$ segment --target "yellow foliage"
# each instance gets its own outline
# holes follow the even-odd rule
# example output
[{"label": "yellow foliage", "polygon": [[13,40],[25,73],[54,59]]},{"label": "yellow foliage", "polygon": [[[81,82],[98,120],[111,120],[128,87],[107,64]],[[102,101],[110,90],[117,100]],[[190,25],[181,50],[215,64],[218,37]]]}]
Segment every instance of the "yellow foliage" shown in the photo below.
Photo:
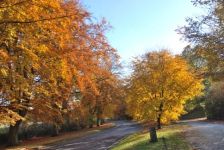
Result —
[{"label": "yellow foliage", "polygon": [[152,120],[157,121],[159,118],[163,123],[167,123],[171,120],[177,120],[179,116],[183,113],[183,104],[189,99],[200,94],[203,88],[201,81],[193,72],[189,70],[187,62],[179,56],[172,56],[169,52],[165,51],[158,52],[152,52],[146,53],[143,57],[136,59],[133,63],[133,72],[128,84],[126,100],[127,105],[128,109],[128,113],[136,119],[141,120]]},{"label": "yellow foliage", "polygon": [[[83,96],[85,92],[92,91],[93,96],[99,95],[101,90],[96,79],[97,75],[108,77],[113,76],[112,69],[112,65],[116,64],[118,57],[115,50],[109,45],[104,35],[104,31],[107,26],[106,22],[95,23],[91,21],[91,17],[87,11],[82,8],[77,0],[66,1],[62,0],[4,0],[0,2],[0,32],[1,30],[0,44],[0,106],[7,109],[7,111],[2,111],[2,116],[5,115],[4,119],[0,120],[0,123],[9,124],[14,124],[13,120],[17,122],[21,118],[25,118],[27,113],[34,116],[33,118],[44,121],[52,121],[58,123],[61,119],[63,109],[68,109],[62,107],[63,102],[68,101],[74,87],[80,90]],[[1,105],[1,98],[9,102],[7,106]],[[15,117],[9,118],[13,112]]]}]

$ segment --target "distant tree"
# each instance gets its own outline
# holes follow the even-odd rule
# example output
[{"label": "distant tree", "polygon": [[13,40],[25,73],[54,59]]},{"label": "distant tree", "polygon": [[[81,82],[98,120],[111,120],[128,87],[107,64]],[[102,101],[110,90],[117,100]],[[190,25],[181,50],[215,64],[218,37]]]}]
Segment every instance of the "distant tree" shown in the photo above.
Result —
[{"label": "distant tree", "polygon": [[199,54],[198,53],[198,47],[194,47],[194,48],[189,45],[185,47],[181,55],[189,64],[192,68],[192,69],[198,73],[198,75],[204,76],[206,71],[207,71],[207,62],[205,58],[204,58]]},{"label": "distant tree", "polygon": [[188,24],[178,30],[178,32],[183,35],[185,39],[191,43],[191,48],[187,50],[190,50],[192,54],[193,53],[194,53],[194,57],[200,57],[201,60],[205,61],[207,67],[206,68],[205,72],[204,72],[206,76],[210,76],[217,80],[222,79],[223,79],[224,75],[224,45],[223,41],[224,33],[224,1],[222,0],[194,0],[193,3],[196,6],[203,7],[207,10],[207,14],[199,16],[200,17],[194,18],[188,18],[186,19],[187,23]]},{"label": "distant tree", "polygon": [[224,118],[224,83],[222,80],[221,82],[217,82],[213,83],[207,95],[206,108],[207,117],[208,119],[212,119],[223,120]]},{"label": "distant tree", "polygon": [[200,79],[198,79],[194,73],[190,71],[187,62],[179,56],[173,56],[167,51],[164,50],[159,52],[150,52],[145,54],[141,57],[136,59],[133,63],[133,72],[130,78],[129,83],[127,86],[127,96],[126,98],[128,113],[136,119],[157,122],[157,126],[160,130],[161,126],[161,122],[166,123],[172,120],[177,120],[180,115],[183,111],[183,104],[189,99],[195,96],[200,94],[203,87]]},{"label": "distant tree", "polygon": [[107,58],[106,60],[101,59],[101,69],[95,77],[94,79],[96,83],[97,92],[96,92],[91,89],[86,90],[83,94],[83,97],[82,104],[88,108],[89,112],[89,119],[90,127],[92,127],[93,121],[95,117],[96,119],[97,126],[99,126],[105,117],[112,117],[114,111],[117,104],[117,101],[120,97],[122,89],[120,87],[120,82],[119,75],[114,71],[117,71],[120,67],[118,59],[116,55],[111,54],[110,56],[114,56],[111,62],[107,62]]},{"label": "distant tree", "polygon": [[197,7],[201,7],[205,9],[207,13],[195,18],[189,18],[186,20],[188,24],[178,30],[184,37],[186,40],[190,42],[191,46],[188,46],[183,53],[183,55],[188,55],[189,62],[192,62],[196,60],[202,60],[203,64],[198,70],[205,78],[205,80],[210,82],[212,86],[210,89],[210,84],[206,86],[206,90],[204,91],[205,95],[208,95],[205,100],[205,108],[207,112],[207,118],[222,118],[217,114],[222,114],[223,110],[219,108],[222,104],[221,95],[218,93],[222,91],[220,84],[216,84],[224,79],[224,39],[223,41],[224,33],[224,0],[194,0],[193,3]]}]

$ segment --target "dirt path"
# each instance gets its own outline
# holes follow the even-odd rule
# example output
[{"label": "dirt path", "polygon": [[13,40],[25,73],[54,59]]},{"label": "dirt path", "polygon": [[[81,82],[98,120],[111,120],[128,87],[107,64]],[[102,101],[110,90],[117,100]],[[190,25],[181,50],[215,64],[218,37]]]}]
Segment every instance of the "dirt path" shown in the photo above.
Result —
[{"label": "dirt path", "polygon": [[210,122],[202,120],[193,120],[195,121],[190,121],[186,123],[190,125],[190,127],[186,132],[186,138],[195,150],[224,150],[224,123],[220,122]]},{"label": "dirt path", "polygon": [[59,143],[57,143],[43,147],[42,149],[53,150],[106,150],[110,148],[111,146],[112,145],[121,139],[125,136],[140,130],[141,129],[140,125],[139,125],[136,123],[128,121],[118,121],[117,123],[116,121],[116,126],[110,129],[107,129],[101,132],[83,137],[78,139],[70,140],[65,142]]}]

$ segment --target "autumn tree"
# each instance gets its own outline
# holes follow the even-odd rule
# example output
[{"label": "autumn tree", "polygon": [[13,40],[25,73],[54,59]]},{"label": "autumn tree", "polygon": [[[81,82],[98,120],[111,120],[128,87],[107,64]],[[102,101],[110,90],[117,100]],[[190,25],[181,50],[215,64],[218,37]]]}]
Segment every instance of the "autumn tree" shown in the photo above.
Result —
[{"label": "autumn tree", "polygon": [[105,117],[113,117],[113,114],[116,107],[117,102],[119,99],[121,94],[121,90],[119,84],[119,80],[115,77],[117,76],[113,76],[111,77],[104,80],[106,81],[99,81],[99,89],[100,93],[99,94],[96,98],[96,104],[95,108],[96,112],[97,126],[99,126],[103,121]]},{"label": "autumn tree", "polygon": [[217,80],[222,79],[223,77],[224,62],[223,58],[224,52],[223,38],[224,34],[223,32],[224,28],[224,4],[223,0],[194,0],[193,3],[196,7],[200,7],[204,9],[207,14],[204,14],[200,16],[193,18],[188,18],[186,19],[187,23],[186,25],[178,29],[178,32],[183,35],[183,37],[192,44],[188,46],[188,52],[190,52],[194,58],[198,58],[204,62],[204,74],[207,78],[209,76]]},{"label": "autumn tree", "polygon": [[161,122],[166,123],[172,120],[177,120],[181,113],[183,113],[183,104],[189,99],[199,94],[202,89],[201,80],[197,78],[195,74],[189,70],[187,62],[179,56],[175,56],[171,55],[168,51],[163,50],[158,52],[149,52],[145,54],[141,57],[136,59],[133,63],[133,72],[129,80],[129,84],[127,86],[127,94],[126,101],[129,114],[135,118],[133,119],[150,121],[154,122],[155,120],[159,129],[161,128]]},{"label": "autumn tree", "polygon": [[[200,68],[201,75],[203,75],[210,83],[207,87],[207,91],[204,91],[206,96],[205,102],[206,106],[205,106],[207,113],[209,119],[213,118],[210,116],[218,116],[218,111],[216,111],[216,107],[220,114],[224,111],[222,109],[218,109],[222,103],[216,95],[218,93],[210,92],[215,90],[220,91],[221,86],[224,75],[224,49],[223,40],[224,32],[223,34],[224,26],[224,0],[194,0],[193,3],[196,7],[200,7],[204,9],[206,13],[197,17],[193,18],[187,18],[187,24],[183,27],[178,30],[183,36],[190,44],[184,51],[189,53],[188,57],[190,60],[194,59],[199,62],[203,62],[203,64]],[[183,54],[186,56],[187,53]]]},{"label": "autumn tree", "polygon": [[22,121],[27,118],[27,114],[36,120],[55,124],[56,131],[58,130],[58,126],[63,120],[62,112],[69,108],[65,105],[71,96],[73,89],[77,88],[83,93],[88,89],[93,90],[95,95],[98,91],[95,77],[102,70],[100,65],[102,59],[112,62],[112,54],[117,52],[108,43],[104,35],[107,28],[107,24],[105,20],[99,23],[93,22],[88,12],[84,10],[76,0],[68,0],[70,1],[58,0],[54,1],[50,0],[4,0],[0,2],[0,30],[1,34],[0,41],[0,108],[0,124],[10,124],[9,137],[9,145],[14,145],[18,143],[18,137],[17,135],[19,127]]},{"label": "autumn tree", "polygon": [[83,97],[82,104],[83,104],[88,108],[89,112],[89,123],[90,127],[92,127],[94,118],[96,118],[97,127],[98,126],[99,126],[105,117],[111,117],[113,113],[113,111],[115,107],[116,101],[120,95],[120,90],[119,75],[117,71],[119,70],[121,66],[120,67],[119,59],[118,55],[112,50],[113,51],[107,51],[107,54],[102,55],[105,56],[100,58],[101,57],[96,58],[100,61],[99,64],[99,69],[101,69],[97,72],[99,73],[94,76],[94,80],[96,84],[97,91],[95,91],[91,89],[90,88],[83,93]]},{"label": "autumn tree", "polygon": [[[19,126],[26,115],[29,109],[38,110],[48,110],[54,107],[58,102],[57,93],[59,82],[59,78],[65,79],[61,73],[62,68],[61,68],[63,60],[58,60],[62,57],[57,54],[60,50],[62,42],[60,42],[62,34],[60,33],[63,26],[67,24],[68,19],[59,25],[54,19],[66,13],[61,11],[64,6],[60,5],[60,1],[53,3],[50,1],[1,1],[1,9],[0,13],[1,23],[1,40],[0,38],[1,45],[1,87],[0,85],[2,99],[7,102],[7,105],[1,105],[2,110],[6,109],[12,113],[1,112],[1,114],[14,119],[10,122],[9,139],[9,144],[13,145],[18,142],[17,135]],[[51,8],[52,13],[48,12]],[[7,123],[7,120],[2,120],[6,123]],[[16,118],[12,116],[20,116]],[[40,105],[43,106],[41,109]]]},{"label": "autumn tree", "polygon": [[224,104],[224,85],[223,81],[219,82],[214,82],[211,87],[210,87],[206,97],[207,98],[205,107],[206,109],[207,118],[210,119],[223,120],[224,118],[224,108],[223,110]]}]

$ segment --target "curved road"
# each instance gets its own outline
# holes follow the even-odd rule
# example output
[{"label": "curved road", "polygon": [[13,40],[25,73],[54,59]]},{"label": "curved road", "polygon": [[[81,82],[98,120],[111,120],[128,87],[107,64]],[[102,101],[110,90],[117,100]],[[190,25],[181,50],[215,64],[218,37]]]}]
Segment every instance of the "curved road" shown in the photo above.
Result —
[{"label": "curved road", "polygon": [[130,134],[138,131],[141,129],[140,125],[134,122],[128,121],[117,121],[115,122],[116,126],[115,127],[101,131],[101,132],[89,135],[76,139],[70,140],[60,143],[53,144],[45,147],[42,149],[53,150],[105,150],[109,149],[112,145],[124,137]]},{"label": "curved road", "polygon": [[191,121],[187,123],[190,125],[190,128],[186,130],[186,138],[187,140],[194,149],[195,150],[224,150],[224,123],[222,122],[218,122],[200,121]]}]

